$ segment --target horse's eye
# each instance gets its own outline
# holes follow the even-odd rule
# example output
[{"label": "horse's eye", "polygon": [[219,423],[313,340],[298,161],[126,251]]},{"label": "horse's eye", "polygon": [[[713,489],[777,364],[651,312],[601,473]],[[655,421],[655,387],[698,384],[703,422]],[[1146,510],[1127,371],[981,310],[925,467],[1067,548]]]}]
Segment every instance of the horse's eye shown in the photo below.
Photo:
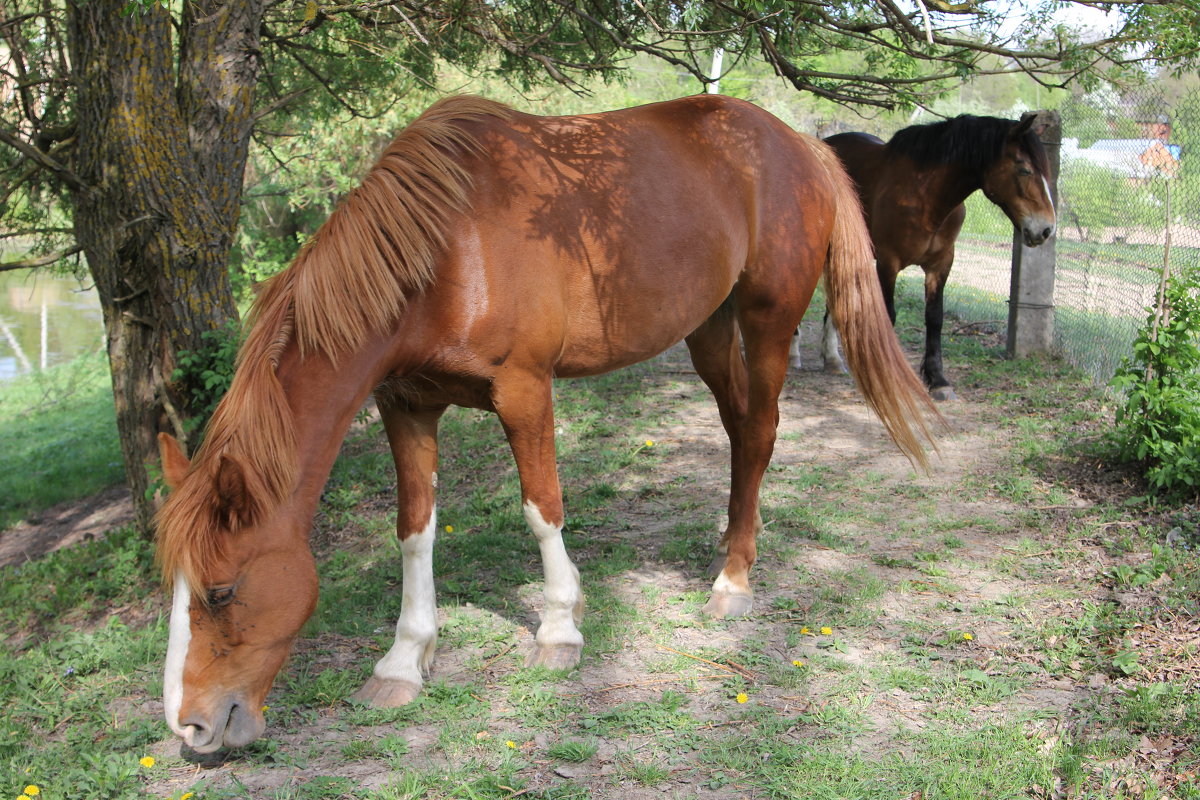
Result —
[{"label": "horse's eye", "polygon": [[1022,167],[1017,170],[1019,176],[1030,176],[1034,173],[1032,170],[1027,168]]},{"label": "horse's eye", "polygon": [[226,606],[234,599],[235,591],[233,586],[226,586],[222,587],[215,587],[208,590],[207,597],[207,602],[210,607],[215,608],[220,608]]}]

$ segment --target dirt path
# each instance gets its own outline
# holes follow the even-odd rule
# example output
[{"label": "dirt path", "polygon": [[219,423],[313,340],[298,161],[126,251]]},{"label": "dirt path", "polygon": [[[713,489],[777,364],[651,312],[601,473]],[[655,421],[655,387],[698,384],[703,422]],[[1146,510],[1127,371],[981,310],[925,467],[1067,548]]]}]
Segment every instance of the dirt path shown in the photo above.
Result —
[{"label": "dirt path", "polygon": [[38,558],[53,551],[101,536],[110,529],[130,523],[134,518],[128,490],[123,486],[115,486],[83,500],[60,503],[0,533],[0,566],[14,565]]}]

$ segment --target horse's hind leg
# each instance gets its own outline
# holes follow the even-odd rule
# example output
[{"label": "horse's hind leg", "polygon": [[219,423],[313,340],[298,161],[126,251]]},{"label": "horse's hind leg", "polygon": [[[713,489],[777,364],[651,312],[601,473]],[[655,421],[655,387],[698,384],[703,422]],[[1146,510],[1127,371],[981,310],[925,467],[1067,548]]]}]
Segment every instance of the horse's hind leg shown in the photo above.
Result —
[{"label": "horse's hind leg", "polygon": [[826,309],[823,321],[823,332],[821,344],[823,360],[823,368],[826,373],[844,375],[848,373],[840,352],[840,337],[828,309]]},{"label": "horse's hind leg", "polygon": [[530,666],[538,665],[556,669],[571,668],[579,662],[584,638],[577,627],[582,617],[584,602],[578,571],[567,554],[562,537],[564,514],[556,463],[551,381],[548,376],[508,375],[494,380],[492,396],[496,412],[505,430],[517,466],[522,488],[523,508],[525,519],[538,541],[544,572],[544,605],[541,622],[535,636],[536,648],[527,661]]},{"label": "horse's hind leg", "polygon": [[746,347],[752,368],[748,371],[739,346],[738,327],[734,320],[731,305],[727,303],[686,340],[697,372],[713,392],[731,445],[731,482],[728,526],[720,541],[714,567],[717,573],[711,598],[704,608],[705,613],[719,617],[747,615],[752,606],[753,594],[749,581],[749,571],[756,558],[756,536],[762,525],[759,513],[758,494],[762,478],[773,451],[778,414],[777,398],[786,374],[790,326],[771,325],[771,335],[755,333],[747,338]]},{"label": "horse's hind leg", "polygon": [[381,707],[394,707],[406,704],[417,696],[432,664],[437,638],[436,603],[433,579],[432,556],[436,525],[434,487],[437,462],[437,423],[445,407],[419,412],[403,411],[381,399],[379,406],[396,467],[398,503],[397,528],[403,560],[402,606],[393,646],[375,666],[372,677],[350,699]]}]

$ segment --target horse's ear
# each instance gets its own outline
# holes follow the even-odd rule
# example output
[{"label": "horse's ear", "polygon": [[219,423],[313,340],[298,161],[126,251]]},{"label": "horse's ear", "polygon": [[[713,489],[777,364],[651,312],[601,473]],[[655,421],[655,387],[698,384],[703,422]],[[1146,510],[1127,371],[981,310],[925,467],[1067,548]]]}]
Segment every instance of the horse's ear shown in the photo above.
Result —
[{"label": "horse's ear", "polygon": [[169,488],[174,489],[178,487],[190,466],[190,462],[178,441],[172,435],[165,433],[158,433],[158,441],[164,479]]},{"label": "horse's ear", "polygon": [[1010,133],[1010,138],[1015,139],[1023,135],[1032,129],[1034,124],[1038,117],[1038,112],[1025,112]]},{"label": "horse's ear", "polygon": [[223,455],[220,460],[214,481],[219,506],[229,521],[236,520],[243,515],[248,505],[248,498],[246,478],[242,465],[234,458]]}]

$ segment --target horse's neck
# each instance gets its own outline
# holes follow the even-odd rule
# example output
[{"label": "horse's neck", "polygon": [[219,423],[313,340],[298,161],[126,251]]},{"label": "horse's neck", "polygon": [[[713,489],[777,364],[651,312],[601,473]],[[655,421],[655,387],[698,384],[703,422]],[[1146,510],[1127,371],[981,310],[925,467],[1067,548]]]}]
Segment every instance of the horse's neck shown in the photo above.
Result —
[{"label": "horse's neck", "polygon": [[931,219],[938,223],[944,220],[975,191],[982,188],[983,175],[972,173],[955,164],[946,164],[926,167],[916,166],[916,171],[922,178],[928,200]]},{"label": "horse's neck", "polygon": [[386,376],[386,341],[369,341],[355,353],[343,354],[333,361],[320,353],[301,359],[294,344],[288,348],[281,359],[278,376],[293,413],[297,446],[297,483],[293,498],[308,513],[315,512],[317,502],[342,443],[355,416],[373,390]]}]

